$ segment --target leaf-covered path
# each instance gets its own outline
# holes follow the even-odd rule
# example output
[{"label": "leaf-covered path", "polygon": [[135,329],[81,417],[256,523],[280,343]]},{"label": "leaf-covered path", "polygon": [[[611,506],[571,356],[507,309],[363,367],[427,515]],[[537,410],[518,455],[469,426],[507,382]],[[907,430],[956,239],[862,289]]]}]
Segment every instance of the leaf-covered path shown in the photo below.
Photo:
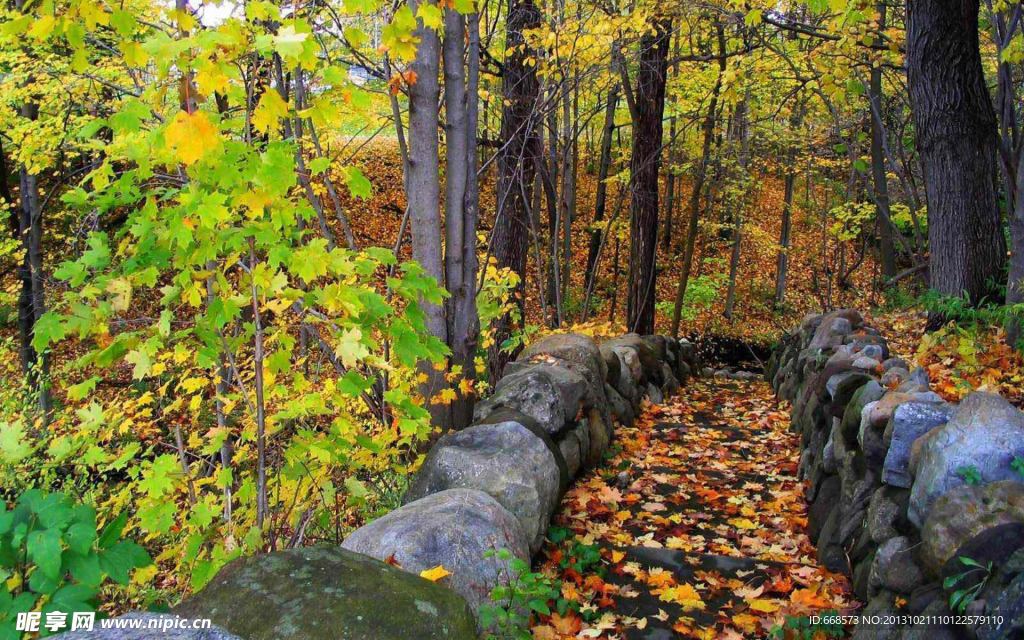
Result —
[{"label": "leaf-covered path", "polygon": [[[844,610],[853,604],[847,580],[818,566],[807,532],[803,486],[796,476],[799,450],[798,437],[788,432],[788,412],[776,402],[767,383],[760,382],[693,380],[676,395],[640,414],[633,427],[620,427],[610,461],[582,478],[565,496],[542,556],[542,571],[562,580],[562,615],[545,616],[533,629],[534,639],[577,637],[661,640],[675,638],[764,638],[786,615],[806,615],[832,609]],[[565,606],[566,602],[577,602],[580,614]]]}]

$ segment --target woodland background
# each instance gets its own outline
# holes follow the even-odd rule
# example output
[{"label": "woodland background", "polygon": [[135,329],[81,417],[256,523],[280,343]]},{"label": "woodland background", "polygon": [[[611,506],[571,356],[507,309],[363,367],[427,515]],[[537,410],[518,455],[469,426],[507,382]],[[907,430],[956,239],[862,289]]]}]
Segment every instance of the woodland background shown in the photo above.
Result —
[{"label": "woodland background", "polygon": [[[1024,233],[1019,107],[1024,46],[1020,3],[920,0],[899,4],[838,0],[797,3],[562,0],[217,2],[13,0],[0,10],[0,192],[7,224],[0,247],[0,496],[12,505],[31,488],[60,493],[93,511],[80,517],[93,530],[109,522],[140,545],[82,561],[53,581],[13,560],[0,566],[10,597],[42,598],[68,582],[90,586],[81,596],[111,611],[179,600],[237,555],[341,539],[357,525],[396,506],[420,451],[438,432],[468,424],[473,405],[523,344],[546,332],[576,330],[600,336],[632,331],[698,336],[709,359],[756,360],[780,333],[809,312],[852,306],[875,309],[876,323],[910,343],[929,330],[918,358],[949,398],[986,386],[1020,401],[1021,252]],[[31,561],[60,554],[61,542],[48,538],[28,554]]]}]

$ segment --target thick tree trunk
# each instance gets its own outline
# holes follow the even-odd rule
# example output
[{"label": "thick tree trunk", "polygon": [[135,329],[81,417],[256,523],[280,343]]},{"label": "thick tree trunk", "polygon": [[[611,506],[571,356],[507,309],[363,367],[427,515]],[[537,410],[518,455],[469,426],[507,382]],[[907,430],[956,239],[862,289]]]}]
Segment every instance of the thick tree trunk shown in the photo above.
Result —
[{"label": "thick tree trunk", "polygon": [[[440,40],[435,30],[428,28],[418,28],[415,33],[420,40],[412,67],[418,80],[409,87],[409,173],[407,181],[407,199],[410,215],[413,259],[423,267],[428,275],[443,283],[445,274],[442,246],[439,175],[438,110],[439,90]],[[446,385],[444,374],[435,370],[431,363],[423,363],[421,369],[429,377],[421,389],[432,415],[434,425],[446,431],[451,425],[451,412],[448,406],[428,403],[430,399]],[[443,306],[422,301],[421,306],[426,316],[427,330],[444,343],[448,344],[448,327]],[[415,14],[420,3],[416,0],[411,0],[410,5]]]},{"label": "thick tree trunk", "polygon": [[689,205],[689,218],[682,270],[675,298],[671,331],[672,337],[678,337],[682,308],[693,262],[699,220],[700,204],[700,196],[703,189],[710,157],[715,127],[718,100],[723,76],[726,69],[724,27],[719,23],[716,27],[719,55],[719,72],[712,90],[708,110],[703,125],[703,139],[701,160],[696,169],[694,177]]},{"label": "thick tree trunk", "polygon": [[[504,61],[502,74],[504,102],[500,136],[503,146],[498,153],[497,211],[492,243],[492,251],[498,267],[511,269],[521,277],[514,293],[521,323],[525,313],[524,305],[527,253],[532,225],[529,198],[540,153],[540,140],[537,135],[539,127],[537,105],[540,89],[534,65],[525,61],[534,53],[527,49],[523,33],[540,25],[540,12],[532,0],[510,0],[506,23],[506,47],[512,52]],[[502,346],[516,328],[507,316],[496,321],[494,342],[489,352],[489,373],[491,382],[500,377],[506,363],[515,357],[516,353],[503,350]],[[542,278],[543,265],[537,264],[538,274]],[[540,196],[540,187],[534,187],[533,192]],[[532,213],[539,217],[539,206]]]},{"label": "thick tree trunk", "polygon": [[[1006,249],[996,194],[996,119],[982,70],[979,48],[978,21],[978,0],[908,0],[907,51],[906,61],[909,90],[917,137],[917,145],[926,181],[930,254],[930,287],[939,293],[954,296],[966,295],[972,303],[977,303],[993,292],[992,283],[1002,277]],[[931,326],[941,323],[942,318],[930,318]]]},{"label": "thick tree trunk", "polygon": [[671,20],[660,20],[653,25],[653,32],[641,37],[633,129],[633,153],[631,164],[633,194],[632,201],[630,255],[630,273],[627,302],[627,326],[629,330],[643,334],[653,333],[654,329],[657,236],[659,217],[658,203],[659,189],[658,179],[660,166],[663,130],[662,125],[667,74],[667,61],[671,31]]},{"label": "thick tree trunk", "polygon": [[598,255],[601,243],[601,232],[598,223],[604,220],[607,200],[607,180],[610,170],[612,142],[615,126],[615,113],[618,102],[618,84],[610,89],[608,94],[601,140],[601,147],[595,198],[594,227],[590,233],[586,272],[585,277],[585,288],[588,292],[592,289]]}]

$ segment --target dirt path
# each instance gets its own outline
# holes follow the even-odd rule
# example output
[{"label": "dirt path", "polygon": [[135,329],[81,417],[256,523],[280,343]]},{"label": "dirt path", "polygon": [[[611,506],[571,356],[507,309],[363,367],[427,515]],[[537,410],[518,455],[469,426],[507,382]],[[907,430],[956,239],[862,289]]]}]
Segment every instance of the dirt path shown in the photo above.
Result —
[{"label": "dirt path", "polygon": [[788,412],[777,404],[767,383],[696,380],[662,405],[647,408],[632,427],[619,428],[612,457],[606,465],[583,476],[565,496],[542,556],[542,571],[563,581],[562,597],[578,604],[579,614],[570,609],[545,618],[533,630],[535,639],[575,637],[659,640],[677,638],[764,638],[786,615],[805,615],[849,607],[853,601],[845,578],[819,568],[807,534],[803,486],[796,478],[800,442],[788,430]]}]

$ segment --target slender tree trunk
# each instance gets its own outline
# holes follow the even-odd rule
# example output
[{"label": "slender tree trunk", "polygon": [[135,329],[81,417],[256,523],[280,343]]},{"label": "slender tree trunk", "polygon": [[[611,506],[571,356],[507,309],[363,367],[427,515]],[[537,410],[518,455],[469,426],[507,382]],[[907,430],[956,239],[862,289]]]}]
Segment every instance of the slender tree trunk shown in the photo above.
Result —
[{"label": "slender tree trunk", "polygon": [[[51,405],[51,398],[48,386],[49,359],[46,353],[37,353],[32,344],[35,325],[46,312],[42,246],[42,208],[39,191],[38,177],[23,164],[19,168],[19,184],[20,204],[19,231],[24,253],[23,262],[20,271],[22,286],[19,296],[19,324],[22,342],[22,361],[30,387],[36,395],[36,404],[44,420],[48,422]],[[38,106],[27,102],[21,109],[21,117],[33,121],[38,118]]]},{"label": "slender tree trunk", "polygon": [[[1009,305],[1017,305],[1024,304],[1024,198],[1020,197],[1024,190],[1024,162],[1017,162],[1016,187],[1017,196],[1010,218],[1010,237],[1012,252],[1009,262],[1009,269],[1005,303]],[[1024,314],[1018,313],[1009,315],[1007,326],[1007,337],[1010,344],[1019,347],[1019,343],[1024,335]]]},{"label": "slender tree trunk", "polygon": [[[887,181],[886,162],[883,137],[885,133],[882,121],[883,110],[882,69],[881,64],[874,64],[871,69],[868,96],[871,103],[871,144],[872,176],[874,187],[880,243],[881,260],[883,276],[888,279],[896,275],[896,260],[891,219],[890,202]],[[885,30],[886,6],[883,1],[875,5],[880,15],[879,30]]]},{"label": "slender tree trunk", "polygon": [[659,174],[663,132],[662,123],[667,75],[667,61],[671,31],[671,20],[660,20],[653,25],[653,33],[648,33],[641,38],[633,127],[633,153],[631,164],[633,194],[632,201],[630,254],[630,273],[627,302],[627,329],[642,334],[654,332],[657,236],[659,217]]},{"label": "slender tree trunk", "polygon": [[592,281],[596,276],[595,272],[599,248],[601,244],[601,232],[598,223],[604,220],[607,198],[607,179],[610,171],[612,143],[615,126],[615,113],[618,101],[618,84],[610,89],[608,94],[601,140],[601,147],[595,198],[594,227],[590,233],[590,237],[585,278],[585,289],[589,291],[592,287]]},{"label": "slender tree trunk", "polygon": [[[774,304],[777,309],[782,305],[786,294],[789,252],[791,245],[792,219],[792,213],[795,185],[797,175],[796,158],[796,142],[789,142],[792,146],[787,150],[785,165],[786,174],[784,180],[784,200],[778,253],[774,297]],[[790,135],[794,136],[799,128],[803,115],[803,103],[795,106],[792,118],[790,122]]]},{"label": "slender tree trunk", "polygon": [[[743,193],[734,207],[734,224],[732,249],[730,258],[729,283],[723,316],[731,320],[734,314],[738,271],[742,245],[743,204],[747,196]],[[746,184],[746,171],[749,150],[748,146],[749,134],[747,119],[747,106],[749,95],[749,88],[747,95],[736,107],[734,118],[734,129],[736,141],[738,145],[738,156],[739,180],[741,184]]]},{"label": "slender tree trunk", "polygon": [[[445,236],[445,285],[451,296],[447,302],[448,342],[452,352],[451,365],[462,367],[463,371],[472,367],[472,349],[469,318],[464,316],[467,309],[466,301],[475,293],[475,280],[465,281],[466,203],[469,165],[475,158],[475,129],[471,131],[468,116],[466,72],[464,57],[466,53],[466,27],[464,15],[448,8],[444,13],[443,63],[446,143]],[[472,416],[472,403],[461,397],[451,407],[453,429],[459,429],[468,426]]]},{"label": "slender tree trunk", "polygon": [[[415,58],[411,66],[418,80],[409,87],[409,173],[406,185],[412,235],[412,256],[425,270],[428,275],[443,283],[445,274],[442,246],[439,175],[438,112],[439,88],[440,40],[435,30],[423,26],[414,32],[420,40]],[[429,400],[446,385],[443,372],[439,372],[427,361],[419,366],[429,379],[420,387],[436,426],[448,431],[451,424],[451,413],[447,405],[434,404]],[[433,336],[448,345],[448,328],[443,306],[420,301],[425,314],[427,329]],[[410,6],[415,14],[421,2],[417,0],[411,0]]]},{"label": "slender tree trunk", "polygon": [[[713,86],[707,113],[703,125],[703,139],[701,160],[696,169],[694,177],[689,205],[689,218],[682,270],[674,303],[671,333],[672,337],[678,337],[681,313],[693,261],[699,220],[700,204],[700,196],[704,186],[714,134],[718,100],[723,76],[726,68],[725,57],[719,57],[719,73]],[[719,23],[716,28],[719,55],[724,56],[725,50],[724,27]]]},{"label": "slender tree trunk", "polygon": [[[668,148],[666,154],[669,166],[666,178],[666,193],[665,216],[661,241],[663,252],[668,253],[671,247],[674,208],[675,208],[677,178],[674,164],[675,152],[674,154],[677,120],[674,109],[669,119],[669,135]],[[676,35],[672,49],[674,58],[678,58],[680,47],[680,36]],[[672,76],[678,75],[678,61],[672,65]],[[671,104],[675,105],[678,99],[674,95]]]},{"label": "slender tree trunk", "polygon": [[[907,76],[919,152],[926,181],[931,288],[943,295],[966,296],[975,305],[993,292],[992,283],[1001,278],[1006,249],[996,194],[996,119],[984,77],[979,50],[978,0],[907,0]],[[944,318],[934,316],[928,320],[931,326],[940,325]]]},{"label": "slender tree trunk", "polygon": [[[466,158],[467,167],[465,178],[461,247],[462,255],[462,281],[453,310],[453,332],[451,336],[454,363],[462,367],[463,377],[473,380],[476,376],[475,360],[480,328],[475,293],[478,268],[477,248],[477,232],[479,213],[479,188],[477,178],[478,163],[476,149],[477,130],[479,117],[478,110],[480,46],[479,13],[474,13],[466,16],[468,35],[466,102],[466,135],[467,139]],[[474,397],[461,397],[452,410],[455,428],[467,427],[471,421]]]},{"label": "slender tree trunk", "polygon": [[[526,199],[531,187],[536,198],[533,214],[539,223],[540,185],[536,184],[541,142],[537,134],[539,127],[537,105],[540,89],[534,65],[526,62],[535,53],[527,48],[523,33],[540,25],[540,12],[532,0],[510,0],[506,22],[506,46],[512,52],[504,61],[502,77],[503,87],[503,104],[500,137],[504,144],[498,153],[497,211],[492,243],[492,250],[498,267],[511,269],[521,277],[513,294],[521,323],[525,317],[526,268],[530,229],[534,226],[528,218],[532,211]],[[500,378],[506,363],[517,355],[502,348],[505,342],[516,328],[509,317],[505,316],[496,322],[495,338],[489,354],[489,374],[491,382]],[[543,278],[543,264],[537,264],[538,278]]]}]

